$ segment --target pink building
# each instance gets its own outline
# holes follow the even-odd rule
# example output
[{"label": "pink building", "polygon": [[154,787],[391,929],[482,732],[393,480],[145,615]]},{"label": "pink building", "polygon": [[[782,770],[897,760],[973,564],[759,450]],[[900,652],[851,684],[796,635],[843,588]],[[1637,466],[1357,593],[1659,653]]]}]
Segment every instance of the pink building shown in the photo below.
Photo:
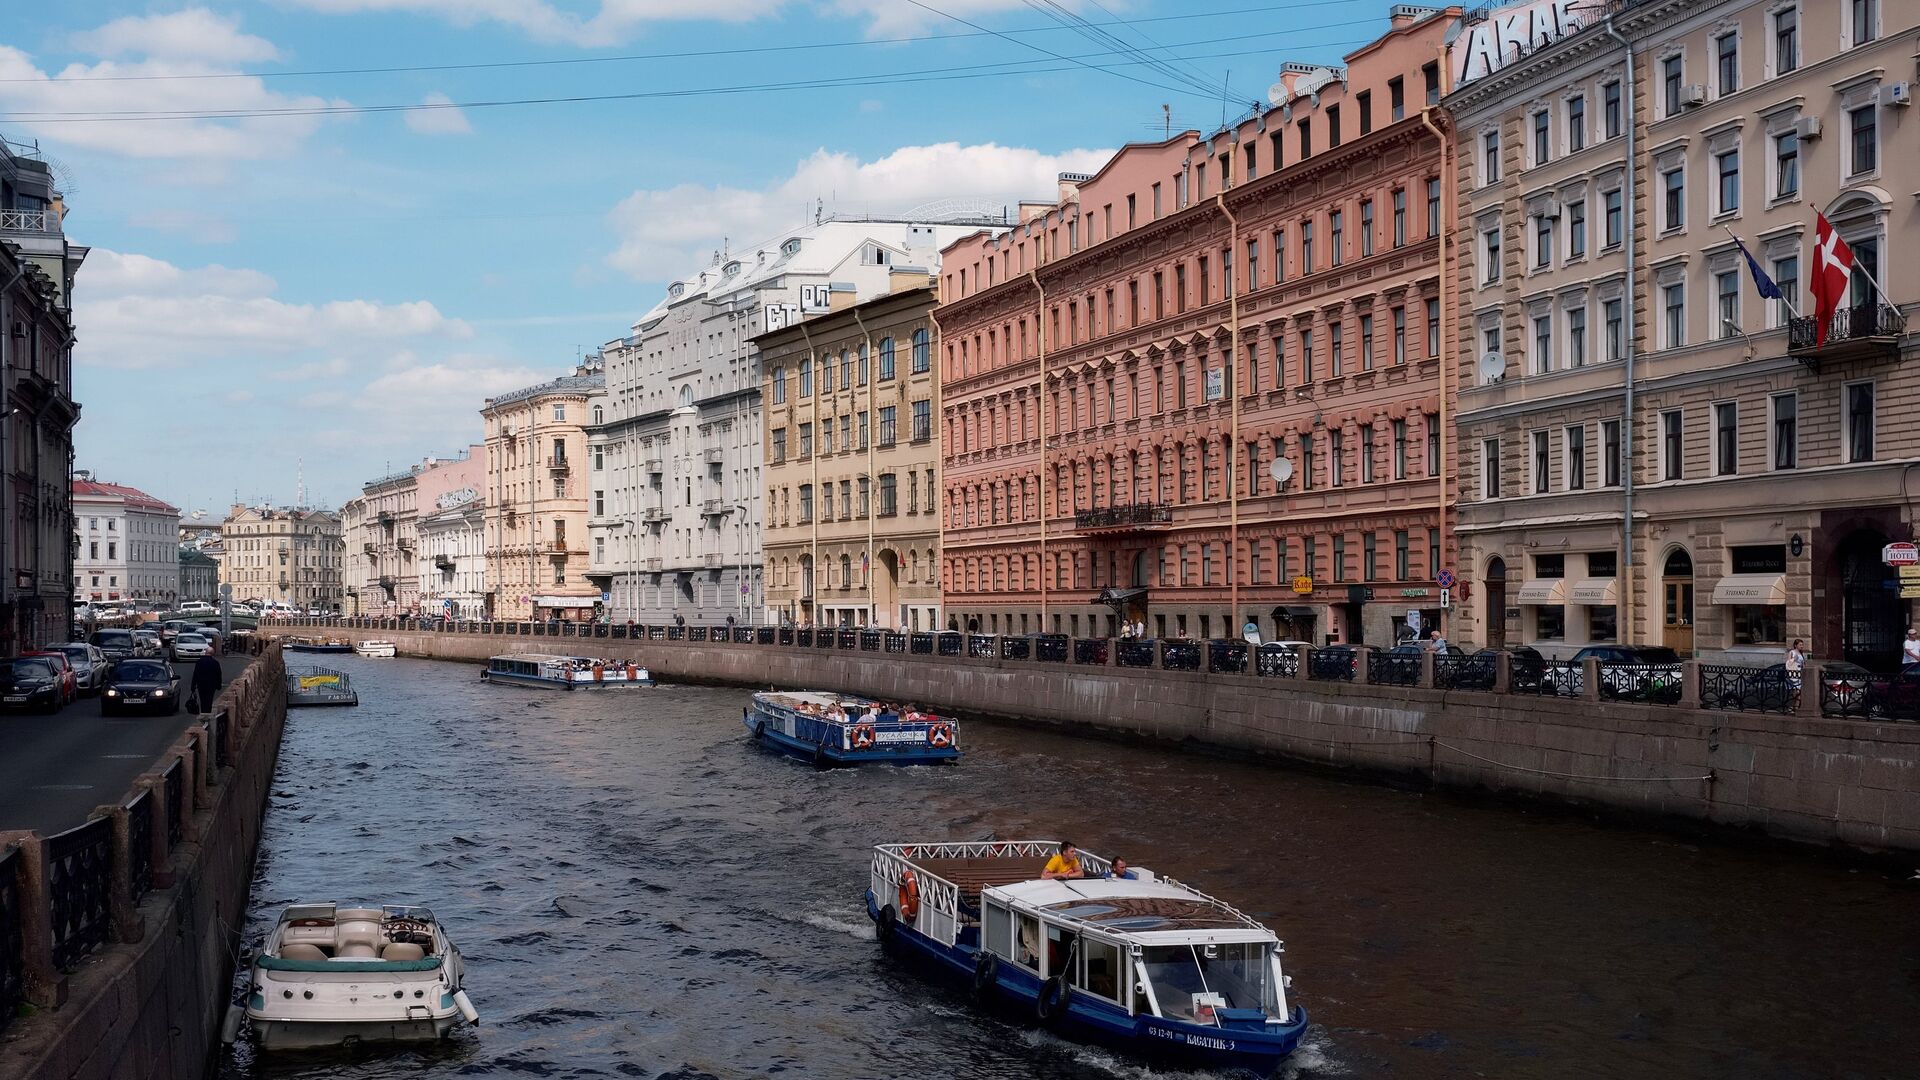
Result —
[{"label": "pink building", "polygon": [[1208,137],[1188,131],[1162,143],[1128,145],[1094,176],[1063,175],[1057,204],[1023,207],[1022,224],[1004,235],[972,235],[944,251],[942,276],[943,568],[947,609],[959,624],[999,633],[1114,634],[1121,622],[1143,621],[1153,636],[1234,636],[1251,620],[1268,636],[1388,644],[1403,630],[1410,609],[1435,622],[1449,485],[1443,364],[1442,146],[1437,112],[1444,33],[1459,10],[1395,7],[1389,31],[1335,68],[1287,65],[1278,88],[1284,103]]}]

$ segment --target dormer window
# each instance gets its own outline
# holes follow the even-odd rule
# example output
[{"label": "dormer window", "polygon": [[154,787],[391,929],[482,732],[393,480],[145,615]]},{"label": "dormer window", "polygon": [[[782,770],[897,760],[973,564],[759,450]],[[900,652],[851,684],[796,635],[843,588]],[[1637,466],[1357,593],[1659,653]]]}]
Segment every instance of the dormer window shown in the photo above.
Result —
[{"label": "dormer window", "polygon": [[728,262],[724,267],[723,271],[725,275],[730,276],[737,275],[741,269],[741,263],[737,260]]},{"label": "dormer window", "polygon": [[792,238],[783,243],[782,250],[783,255],[791,256],[799,253],[803,241],[799,238]]},{"label": "dormer window", "polygon": [[685,289],[685,284],[681,282],[674,282],[669,289],[669,297],[676,299],[684,295]]}]

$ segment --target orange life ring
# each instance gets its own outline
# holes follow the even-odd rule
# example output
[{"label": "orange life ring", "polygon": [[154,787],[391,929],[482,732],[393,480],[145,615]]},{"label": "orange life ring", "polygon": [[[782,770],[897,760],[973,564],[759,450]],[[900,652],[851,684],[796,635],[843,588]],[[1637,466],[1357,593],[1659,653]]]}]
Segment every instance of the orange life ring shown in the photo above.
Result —
[{"label": "orange life ring", "polygon": [[927,740],[930,745],[936,748],[945,748],[951,745],[953,741],[953,730],[951,725],[946,723],[937,723],[930,726],[927,733]]},{"label": "orange life ring", "polygon": [[920,892],[915,872],[908,870],[901,875],[897,895],[897,908],[899,920],[911,924],[916,918],[920,903]]},{"label": "orange life ring", "polygon": [[854,726],[851,733],[851,741],[854,749],[866,749],[871,747],[875,744],[876,734],[873,725],[863,723]]}]

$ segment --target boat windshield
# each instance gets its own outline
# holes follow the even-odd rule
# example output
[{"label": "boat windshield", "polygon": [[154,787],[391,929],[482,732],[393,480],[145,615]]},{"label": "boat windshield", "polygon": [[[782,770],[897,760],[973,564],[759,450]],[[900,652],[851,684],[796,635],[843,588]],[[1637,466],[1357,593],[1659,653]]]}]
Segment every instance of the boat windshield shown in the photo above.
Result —
[{"label": "boat windshield", "polygon": [[1258,1009],[1272,1016],[1276,1011],[1276,999],[1269,957],[1271,942],[1248,942],[1195,945],[1157,946],[1144,948],[1141,958],[1163,1017],[1207,1023],[1212,1017],[1203,1015],[1208,1005],[1236,1009]]}]

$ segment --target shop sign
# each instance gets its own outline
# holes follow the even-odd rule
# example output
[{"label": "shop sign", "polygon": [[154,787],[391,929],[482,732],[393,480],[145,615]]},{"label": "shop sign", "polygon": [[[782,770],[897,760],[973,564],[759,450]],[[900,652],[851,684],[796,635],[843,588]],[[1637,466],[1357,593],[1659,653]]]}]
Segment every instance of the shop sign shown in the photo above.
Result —
[{"label": "shop sign", "polygon": [[1884,546],[1882,555],[1884,564],[1895,566],[1902,566],[1920,564],[1920,547],[1910,542],[1895,542]]},{"label": "shop sign", "polygon": [[1302,595],[1311,594],[1314,590],[1314,579],[1310,576],[1299,576],[1293,579],[1292,586],[1294,593]]},{"label": "shop sign", "polygon": [[1920,564],[1905,564],[1897,567],[1898,576],[1902,582],[1913,581],[1920,582]]},{"label": "shop sign", "polygon": [[1531,3],[1517,4],[1490,10],[1473,22],[1462,18],[1447,48],[1454,88],[1492,74],[1533,52],[1586,27],[1592,5],[1583,0],[1535,0]]},{"label": "shop sign", "polygon": [[1400,595],[1405,598],[1424,598],[1428,596],[1428,590],[1424,588],[1402,588]]},{"label": "shop sign", "polygon": [[1920,584],[1903,584],[1900,590],[1900,599],[1920,599]]}]

